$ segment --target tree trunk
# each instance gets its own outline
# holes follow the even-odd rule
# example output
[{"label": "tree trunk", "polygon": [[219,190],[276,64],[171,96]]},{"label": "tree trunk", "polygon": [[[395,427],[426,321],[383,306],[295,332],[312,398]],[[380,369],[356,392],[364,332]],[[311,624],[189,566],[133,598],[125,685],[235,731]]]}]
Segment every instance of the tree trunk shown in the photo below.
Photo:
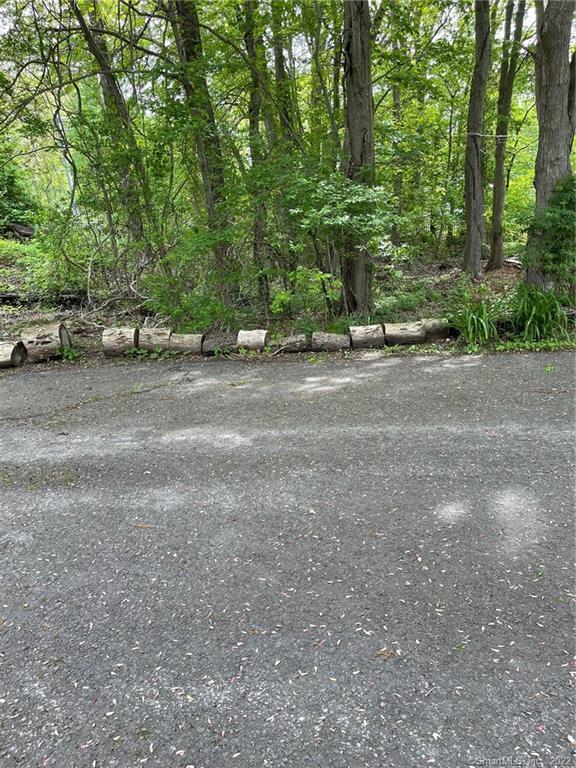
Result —
[{"label": "tree trunk", "polygon": [[[202,179],[208,227],[216,236],[229,224],[226,206],[224,164],[219,133],[217,127],[211,98],[203,68],[204,61],[199,18],[194,0],[175,0],[169,4],[170,19],[176,40],[183,71],[181,76],[186,100],[192,116],[194,135],[199,166]],[[227,300],[230,298],[230,248],[225,239],[214,246],[219,293]]]},{"label": "tree trunk", "polygon": [[490,0],[475,0],[475,64],[471,85],[467,126],[465,169],[466,238],[464,257],[464,268],[476,278],[482,274],[482,246],[485,240],[483,160],[484,138],[483,133],[485,97],[490,68],[491,37],[490,30]]},{"label": "tree trunk", "polygon": [[284,43],[282,31],[282,0],[271,0],[271,17],[272,39],[276,88],[276,98],[281,131],[284,138],[289,142],[295,139],[295,125],[294,110],[292,100],[291,87],[284,56]]},{"label": "tree trunk", "polygon": [[[80,27],[87,47],[97,64],[99,71],[99,79],[104,105],[114,127],[110,132],[110,139],[120,145],[119,155],[120,192],[126,209],[126,226],[134,240],[145,240],[145,228],[142,213],[143,208],[151,223],[155,226],[155,216],[153,210],[148,175],[135,137],[128,107],[112,65],[102,23],[97,13],[97,4],[94,2],[94,11],[87,22],[76,0],[70,5]],[[141,267],[153,257],[153,249],[150,243],[146,243],[146,256]],[[121,147],[122,139],[125,146]]]},{"label": "tree trunk", "polygon": [[[538,148],[535,169],[536,211],[545,209],[557,182],[571,171],[570,158],[575,126],[575,79],[573,70],[576,66],[576,56],[570,62],[570,38],[576,0],[549,0],[546,4],[541,0],[536,1],[537,26],[537,44],[535,62],[536,88],[536,102],[539,130]],[[553,277],[537,262],[528,267],[526,280],[547,290],[554,287]],[[534,240],[527,245],[535,260]]]},{"label": "tree trunk", "polygon": [[[260,123],[262,107],[261,69],[265,66],[265,59],[263,55],[263,45],[261,36],[257,30],[256,20],[258,8],[257,0],[244,0],[244,40],[247,56],[251,65],[250,72],[250,90],[248,110],[249,124],[249,145],[251,164],[252,168],[257,168],[263,160],[262,138],[260,132]],[[266,225],[266,209],[259,184],[254,193],[255,203],[253,230],[253,259],[258,272],[257,276],[259,297],[262,310],[266,314],[270,298],[265,249]]]},{"label": "tree trunk", "polygon": [[514,0],[509,0],[506,7],[505,27],[499,85],[498,108],[498,115],[496,132],[495,164],[493,194],[491,250],[487,269],[501,269],[503,262],[503,219],[505,202],[506,186],[505,156],[507,143],[507,135],[509,128],[511,103],[521,44],[523,24],[525,9],[525,0],[520,0],[516,11],[513,42],[510,50],[510,41],[512,21],[514,9]]},{"label": "tree trunk", "polygon": [[[345,120],[345,138],[342,170],[348,178],[358,183],[370,185],[374,183],[375,163],[373,129],[373,104],[372,93],[370,9],[368,0],[345,0],[344,5],[343,52],[344,64]],[[342,257],[342,275],[345,311],[368,314],[372,306],[371,283],[371,256],[365,243],[350,238],[346,245],[346,252]]]}]

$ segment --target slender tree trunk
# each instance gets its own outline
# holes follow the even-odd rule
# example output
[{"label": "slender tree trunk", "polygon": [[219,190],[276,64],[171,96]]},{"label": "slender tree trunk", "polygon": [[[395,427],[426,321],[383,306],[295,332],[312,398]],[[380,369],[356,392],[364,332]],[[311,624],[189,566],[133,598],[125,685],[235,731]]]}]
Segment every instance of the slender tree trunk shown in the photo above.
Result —
[{"label": "slender tree trunk", "polygon": [[505,158],[510,118],[511,104],[520,51],[525,10],[525,0],[520,0],[516,11],[513,40],[510,48],[511,27],[514,10],[514,0],[509,0],[506,7],[505,27],[499,85],[498,114],[496,133],[495,163],[492,210],[492,229],[490,257],[487,266],[488,270],[501,268],[503,263],[503,222],[506,188],[506,181]]},{"label": "slender tree trunk", "polygon": [[282,0],[271,0],[271,16],[272,38],[276,87],[276,98],[279,115],[280,127],[283,137],[288,141],[292,141],[295,136],[295,119],[292,101],[291,86],[284,55],[284,43],[282,27]]},{"label": "slender tree trunk", "polygon": [[465,174],[466,239],[464,257],[464,268],[477,278],[482,272],[482,247],[485,240],[483,156],[484,143],[483,130],[486,87],[490,71],[491,38],[490,29],[490,0],[475,0],[475,63],[471,86],[467,125]]},{"label": "slender tree trunk", "polygon": [[[175,0],[169,4],[170,18],[177,43],[180,59],[183,65],[182,81],[186,98],[192,117],[197,155],[203,185],[208,227],[217,236],[229,223],[226,201],[224,165],[219,134],[212,102],[203,68],[203,52],[199,18],[194,0]],[[226,302],[230,300],[231,293],[230,276],[231,270],[229,245],[224,237],[215,247],[216,268],[219,291]]]},{"label": "slender tree trunk", "polygon": [[120,144],[123,138],[126,146],[119,151],[120,165],[121,190],[127,214],[126,225],[133,238],[137,240],[143,240],[145,231],[138,186],[141,190],[145,210],[153,220],[150,190],[147,173],[134,135],[132,122],[124,96],[112,67],[102,24],[95,11],[88,21],[84,16],[77,2],[73,1],[71,5],[74,14],[78,22],[88,49],[96,62],[99,70],[99,78],[103,101],[108,114],[115,125],[116,131],[111,131],[112,140]]},{"label": "slender tree trunk", "polygon": [[[397,138],[394,142],[395,148],[394,172],[393,181],[393,188],[395,200],[395,213],[396,217],[401,217],[403,210],[403,172],[398,143]],[[401,130],[402,110],[402,101],[399,83],[395,83],[392,88],[393,114],[396,137]],[[391,235],[391,242],[397,246],[401,244],[401,238],[398,223],[396,220],[392,226]]]},{"label": "slender tree trunk", "polygon": [[[374,183],[375,164],[373,126],[373,111],[371,61],[371,37],[369,0],[345,0],[343,38],[345,107],[345,138],[342,170],[348,178],[358,183],[369,185]],[[365,242],[359,243],[350,238],[342,262],[342,274],[345,309],[349,312],[369,313],[372,306],[371,283],[371,256]]]},{"label": "slender tree trunk", "polygon": [[[258,53],[263,44],[257,29],[256,19],[258,11],[258,0],[244,0],[244,39],[247,55],[251,65],[251,79],[248,111],[249,117],[249,147],[252,168],[256,168],[261,164],[263,157],[262,137],[260,131],[260,123],[262,104],[261,78],[259,72],[262,63],[259,59]],[[258,282],[259,296],[262,309],[266,312],[270,300],[268,279],[266,271],[265,244],[266,222],[266,210],[260,187],[255,192],[255,207],[253,229],[253,258],[258,274]]]},{"label": "slender tree trunk", "polygon": [[[538,148],[535,167],[536,211],[545,209],[557,182],[571,171],[570,157],[575,127],[575,118],[576,56],[570,57],[570,37],[576,4],[575,0],[549,0],[546,4],[541,0],[536,0],[537,24],[537,43],[535,63],[536,85],[536,102],[539,130]],[[554,288],[553,278],[539,263],[532,263],[527,270],[527,281],[546,289]],[[528,244],[529,256],[534,256],[535,238]]]}]

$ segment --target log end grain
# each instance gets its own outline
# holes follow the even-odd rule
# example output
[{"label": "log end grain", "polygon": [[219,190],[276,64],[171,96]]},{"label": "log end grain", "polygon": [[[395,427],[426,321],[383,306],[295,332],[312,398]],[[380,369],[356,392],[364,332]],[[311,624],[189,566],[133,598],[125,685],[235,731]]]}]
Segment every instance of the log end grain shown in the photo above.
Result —
[{"label": "log end grain", "polygon": [[27,349],[22,341],[0,341],[0,368],[15,367],[19,367],[23,365],[28,356]]}]

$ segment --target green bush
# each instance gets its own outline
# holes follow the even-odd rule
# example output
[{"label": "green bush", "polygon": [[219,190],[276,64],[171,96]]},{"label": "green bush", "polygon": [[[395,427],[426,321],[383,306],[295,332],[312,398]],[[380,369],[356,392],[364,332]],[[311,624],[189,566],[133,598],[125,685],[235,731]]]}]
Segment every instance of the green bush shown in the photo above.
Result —
[{"label": "green bush", "polygon": [[460,306],[448,316],[449,322],[460,334],[468,344],[481,345],[497,341],[499,337],[497,323],[499,307],[489,293],[481,290],[473,291],[466,288],[462,293]]},{"label": "green bush", "polygon": [[546,339],[569,339],[568,319],[561,298],[555,293],[551,291],[543,291],[537,287],[521,283],[516,290],[512,303],[512,323],[515,336],[523,340],[536,342]]},{"label": "green bush", "polygon": [[273,297],[270,306],[271,312],[276,315],[287,314],[294,316],[302,316],[307,319],[317,315],[327,316],[330,308],[338,302],[342,287],[341,281],[329,273],[325,273],[318,269],[300,266],[288,274],[290,288],[284,288],[277,291]]}]

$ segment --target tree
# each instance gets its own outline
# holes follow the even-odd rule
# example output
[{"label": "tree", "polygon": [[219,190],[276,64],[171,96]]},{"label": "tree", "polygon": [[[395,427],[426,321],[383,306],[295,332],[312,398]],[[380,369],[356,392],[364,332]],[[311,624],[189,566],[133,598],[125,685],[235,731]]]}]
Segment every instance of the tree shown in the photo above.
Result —
[{"label": "tree", "polygon": [[[344,0],[343,46],[344,66],[345,128],[344,155],[342,168],[346,176],[354,182],[370,186],[374,183],[375,165],[373,123],[370,10],[368,0]],[[372,304],[371,281],[371,255],[365,242],[355,242],[354,238],[349,238],[342,262],[342,276],[345,307],[348,312],[369,313]]]},{"label": "tree", "polygon": [[489,0],[475,0],[475,62],[470,91],[467,126],[465,169],[466,238],[464,254],[464,268],[475,277],[480,276],[482,271],[482,247],[485,241],[483,153],[484,149],[484,114],[487,83],[490,71],[491,49],[490,6]]},{"label": "tree", "polygon": [[[535,90],[539,132],[534,184],[536,192],[536,214],[548,206],[551,196],[559,181],[571,172],[570,155],[575,131],[576,113],[576,52],[570,57],[570,40],[576,0],[536,0],[537,26],[537,43],[535,55]],[[528,244],[530,265],[527,271],[527,281],[546,289],[554,287],[554,279],[538,261],[534,241]]]},{"label": "tree", "polygon": [[170,18],[177,44],[181,67],[181,77],[187,104],[191,114],[198,162],[202,178],[208,226],[217,241],[214,248],[216,261],[217,288],[224,299],[228,300],[231,294],[231,280],[230,249],[225,236],[225,230],[229,223],[226,201],[225,180],[225,171],[220,139],[211,97],[204,70],[204,58],[199,17],[194,0],[172,0],[169,5]]},{"label": "tree", "polygon": [[506,179],[505,160],[512,98],[520,51],[525,10],[525,0],[519,0],[515,17],[513,39],[511,43],[511,30],[515,4],[514,0],[509,0],[506,6],[505,26],[499,83],[498,104],[498,115],[496,129],[496,141],[492,212],[492,225],[490,257],[487,266],[487,270],[498,269],[503,265],[503,222],[506,188]]}]

